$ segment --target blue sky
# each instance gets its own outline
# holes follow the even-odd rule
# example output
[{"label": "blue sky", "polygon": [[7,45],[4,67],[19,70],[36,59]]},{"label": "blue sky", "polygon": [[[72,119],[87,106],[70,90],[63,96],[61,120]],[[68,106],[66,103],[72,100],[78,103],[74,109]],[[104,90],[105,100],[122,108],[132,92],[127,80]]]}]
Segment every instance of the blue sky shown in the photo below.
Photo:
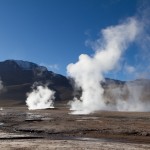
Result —
[{"label": "blue sky", "polygon": [[[76,62],[80,54],[85,53],[90,55],[94,53],[92,49],[88,46],[86,46],[85,41],[90,39],[91,40],[95,40],[98,36],[100,30],[108,26],[117,24],[121,21],[128,17],[135,15],[139,2],[140,1],[134,0],[0,0],[0,61],[8,59],[15,59],[31,61],[42,65],[46,65],[49,69],[61,74],[66,75],[66,67],[69,63]],[[134,65],[133,57],[136,52],[137,46],[131,45],[132,51],[128,50],[124,57],[129,63]],[[105,76],[123,80],[130,79],[130,77],[125,75],[123,72],[111,72]]]}]

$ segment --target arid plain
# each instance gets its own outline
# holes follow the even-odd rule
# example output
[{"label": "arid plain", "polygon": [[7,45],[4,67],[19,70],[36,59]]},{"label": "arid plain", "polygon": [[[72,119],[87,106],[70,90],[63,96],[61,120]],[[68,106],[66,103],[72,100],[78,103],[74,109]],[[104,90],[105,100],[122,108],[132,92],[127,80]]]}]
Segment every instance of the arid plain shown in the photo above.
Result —
[{"label": "arid plain", "polygon": [[70,110],[68,109],[67,105],[61,104],[56,105],[54,109],[38,110],[30,111],[25,107],[4,107],[0,111],[0,143],[1,149],[7,150],[16,149],[22,150],[43,149],[82,149],[132,149],[150,149],[150,112],[141,113],[143,112],[114,112],[100,111],[87,115],[72,115]]}]

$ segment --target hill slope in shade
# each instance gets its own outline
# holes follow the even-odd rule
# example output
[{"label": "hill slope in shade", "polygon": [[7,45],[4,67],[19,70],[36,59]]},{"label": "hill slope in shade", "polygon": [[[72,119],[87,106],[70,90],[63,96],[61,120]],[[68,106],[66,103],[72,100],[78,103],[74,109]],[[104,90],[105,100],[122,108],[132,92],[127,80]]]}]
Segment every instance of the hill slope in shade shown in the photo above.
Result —
[{"label": "hill slope in shade", "polygon": [[34,83],[37,82],[41,84],[48,84],[50,88],[56,91],[56,100],[61,100],[70,99],[72,95],[67,93],[72,93],[72,87],[69,81],[66,77],[59,74],[55,74],[54,72],[50,71],[48,71],[46,67],[37,65],[37,64],[30,62],[19,60],[7,60],[3,62],[0,62],[0,76],[4,86],[4,88],[0,95],[0,100],[19,100],[24,102],[26,98],[26,93],[31,91],[31,88]]}]

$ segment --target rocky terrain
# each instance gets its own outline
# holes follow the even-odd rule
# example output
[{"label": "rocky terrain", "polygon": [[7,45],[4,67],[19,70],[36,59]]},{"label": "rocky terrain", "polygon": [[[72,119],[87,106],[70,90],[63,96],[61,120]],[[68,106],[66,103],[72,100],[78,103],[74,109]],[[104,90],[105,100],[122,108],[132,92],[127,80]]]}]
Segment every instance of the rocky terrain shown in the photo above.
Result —
[{"label": "rocky terrain", "polygon": [[0,112],[0,147],[5,150],[9,150],[23,149],[27,150],[38,149],[66,149],[70,150],[81,149],[102,149],[106,150],[110,149],[121,150],[127,149],[142,150],[150,149],[150,113],[132,112],[115,112],[99,111],[89,115],[71,115],[69,109],[64,105],[58,105],[55,109],[39,110],[30,111],[23,107],[8,108],[8,107],[3,108]]}]

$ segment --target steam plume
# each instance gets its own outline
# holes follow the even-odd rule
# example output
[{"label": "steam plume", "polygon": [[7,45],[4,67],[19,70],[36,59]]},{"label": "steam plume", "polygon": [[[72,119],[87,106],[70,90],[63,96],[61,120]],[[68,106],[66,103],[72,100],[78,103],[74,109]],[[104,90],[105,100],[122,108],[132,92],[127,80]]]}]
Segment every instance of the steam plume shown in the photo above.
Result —
[{"label": "steam plume", "polygon": [[141,111],[139,112],[149,111],[150,109],[150,103],[149,99],[150,95],[149,93],[150,85],[150,80],[146,79],[138,79],[138,80],[126,82],[127,83],[119,84],[121,85],[114,83],[116,82],[107,85],[107,87],[105,87],[104,97],[105,101],[107,104],[107,109],[111,110],[124,111]]},{"label": "steam plume", "polygon": [[104,80],[104,73],[105,73],[115,68],[120,59],[120,58],[122,54],[131,42],[133,42],[140,31],[139,24],[139,22],[134,18],[130,18],[123,22],[123,23],[116,26],[111,26],[101,31],[102,33],[102,40],[101,38],[96,41],[93,45],[94,48],[96,52],[93,56],[89,56],[86,54],[82,54],[79,56],[79,60],[74,65],[73,63],[68,65],[67,67],[67,71],[68,75],[75,79],[76,88],[77,87],[82,89],[82,94],[80,98],[74,97],[73,101],[70,102],[71,108],[71,110],[74,110],[73,114],[87,114],[92,112],[98,110],[108,109],[105,103],[103,95],[104,91],[104,90],[100,84],[100,82]]},{"label": "steam plume", "polygon": [[54,96],[55,92],[47,88],[49,87],[45,86],[40,86],[42,85],[38,86],[34,89],[33,90],[32,92],[27,94],[27,98],[26,103],[28,107],[29,110],[42,109],[50,108],[54,108],[53,103],[53,102],[55,98]]},{"label": "steam plume", "polygon": [[126,93],[125,92],[126,89],[129,92],[125,94],[129,95],[128,96],[127,99],[119,99],[117,93],[115,96],[116,102],[116,106],[118,111],[141,111],[139,112],[149,111],[150,109],[150,103],[143,97],[147,94],[144,94],[144,86],[140,85],[137,85],[133,83],[129,83],[125,86],[127,87],[124,87],[122,92]]},{"label": "steam plume", "polygon": [[0,81],[0,92],[3,88],[3,84],[1,80]]},{"label": "steam plume", "polygon": [[[3,84],[1,80],[0,81],[0,94],[3,89]],[[0,111],[3,110],[2,106],[1,108],[0,106]]]}]

